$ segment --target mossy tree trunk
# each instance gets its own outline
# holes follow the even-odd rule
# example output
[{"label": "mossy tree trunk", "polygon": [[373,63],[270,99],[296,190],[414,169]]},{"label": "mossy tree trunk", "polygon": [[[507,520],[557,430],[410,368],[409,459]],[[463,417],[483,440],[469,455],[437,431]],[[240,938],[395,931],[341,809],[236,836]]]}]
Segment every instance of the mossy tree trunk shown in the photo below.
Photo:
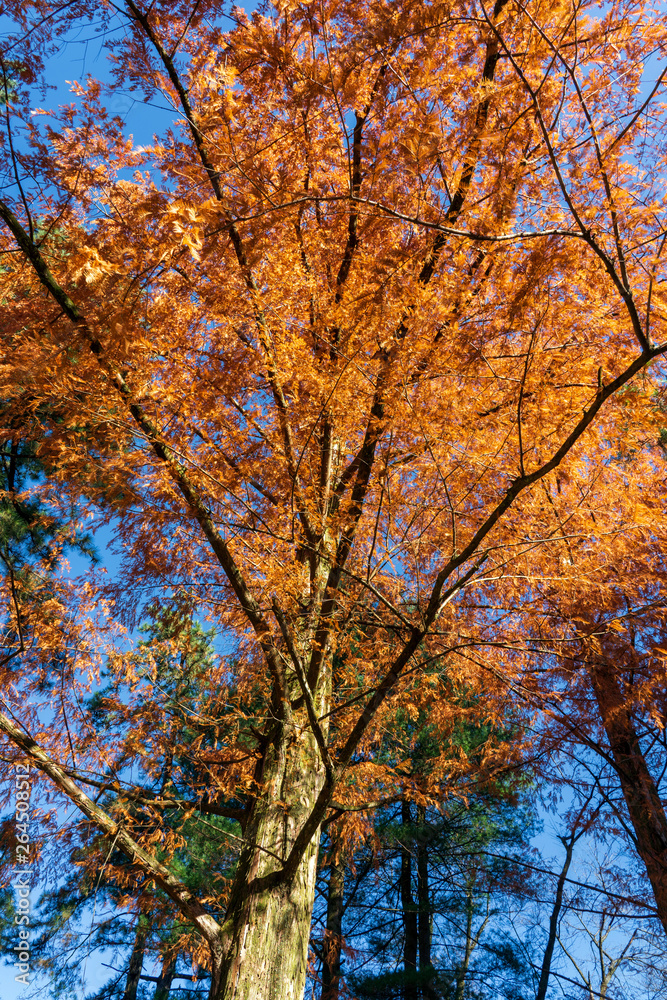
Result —
[{"label": "mossy tree trunk", "polygon": [[311,731],[294,721],[291,725],[281,724],[265,752],[259,781],[263,790],[255,800],[244,830],[245,845],[240,857],[223,930],[220,952],[213,955],[213,970],[210,1000],[301,1000],[305,987],[312,906],[314,899],[320,830],[316,829],[294,870],[282,869],[324,786],[325,770],[318,747]]}]

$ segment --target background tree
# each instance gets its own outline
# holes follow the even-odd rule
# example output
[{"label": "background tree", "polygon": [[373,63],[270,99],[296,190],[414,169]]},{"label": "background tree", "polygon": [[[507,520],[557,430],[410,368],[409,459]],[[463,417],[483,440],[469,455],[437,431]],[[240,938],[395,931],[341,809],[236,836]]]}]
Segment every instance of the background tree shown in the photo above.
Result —
[{"label": "background tree", "polygon": [[[408,810],[394,808],[381,826],[379,854],[374,866],[364,869],[360,859],[356,870],[366,872],[363,880],[349,879],[355,890],[343,909],[349,915],[344,937],[360,957],[361,972],[350,967],[351,993],[356,996],[385,998],[389,1000],[502,996],[510,998],[530,996],[530,973],[505,917],[508,897],[518,897],[522,907],[527,882],[518,878],[516,856],[526,851],[531,829],[530,806],[527,800],[518,808],[516,796],[506,794],[472,794],[469,804],[445,803],[441,811],[425,810],[419,822],[413,808],[411,822],[406,821]],[[420,892],[425,870],[429,888],[427,900]],[[412,915],[416,931],[405,915]],[[405,862],[406,854],[413,863],[408,867]]]}]

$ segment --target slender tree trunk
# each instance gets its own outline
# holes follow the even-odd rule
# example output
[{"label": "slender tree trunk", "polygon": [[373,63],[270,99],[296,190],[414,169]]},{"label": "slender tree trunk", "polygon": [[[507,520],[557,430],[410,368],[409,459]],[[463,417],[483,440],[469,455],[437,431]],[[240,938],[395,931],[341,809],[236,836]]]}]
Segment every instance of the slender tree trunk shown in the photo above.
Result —
[{"label": "slender tree trunk", "polygon": [[421,989],[424,1000],[432,1000],[436,995],[432,982],[434,972],[431,959],[432,925],[429,889],[428,848],[424,838],[425,816],[425,807],[419,806],[417,812],[417,820],[420,830],[416,851],[417,857],[418,919],[419,968],[422,979]]},{"label": "slender tree trunk", "polygon": [[154,996],[154,1000],[168,1000],[169,994],[172,984],[176,967],[176,961],[175,957],[164,956],[160,973],[158,979]]},{"label": "slender tree trunk", "polygon": [[645,866],[653,891],[659,917],[667,933],[667,819],[655,781],[649,771],[633,721],[631,711],[624,698],[617,676],[611,663],[599,662],[591,666],[590,675],[592,684],[636,838],[638,852]]},{"label": "slender tree trunk", "polygon": [[412,857],[410,849],[410,838],[409,829],[411,822],[410,802],[403,800],[401,812],[403,831],[401,855],[400,887],[404,929],[404,949],[403,958],[406,981],[404,988],[404,1000],[417,1000],[417,989],[416,980],[418,945],[418,926],[417,913],[412,893]]},{"label": "slender tree trunk", "polygon": [[212,954],[211,1000],[301,1000],[305,986],[311,914],[314,899],[319,832],[312,838],[292,878],[279,878],[281,862],[286,859],[324,783],[324,770],[314,738],[306,727],[283,726],[265,752],[261,777],[262,794],[256,799],[244,831],[245,846],[241,853],[222,934],[220,952]]},{"label": "slender tree trunk", "polygon": [[554,949],[558,935],[558,928],[563,902],[563,894],[566,879],[571,862],[575,842],[579,837],[573,832],[569,837],[560,837],[566,851],[566,856],[557,882],[556,893],[550,919],[549,931],[542,964],[536,1000],[545,1000],[547,992]]},{"label": "slender tree trunk", "polygon": [[463,959],[456,973],[456,981],[455,1000],[464,1000],[465,986],[471,957],[475,946],[475,942],[473,932],[474,900],[472,886],[468,886],[466,893],[466,934],[465,947]]},{"label": "slender tree trunk", "polygon": [[342,925],[344,894],[344,867],[340,859],[335,838],[332,844],[332,857],[328,888],[326,927],[323,946],[322,995],[322,1000],[338,1000],[339,995],[341,967]]},{"label": "slender tree trunk", "polygon": [[136,1000],[138,987],[142,970],[144,954],[149,927],[149,922],[141,906],[136,924],[134,944],[130,958],[123,1000]]}]

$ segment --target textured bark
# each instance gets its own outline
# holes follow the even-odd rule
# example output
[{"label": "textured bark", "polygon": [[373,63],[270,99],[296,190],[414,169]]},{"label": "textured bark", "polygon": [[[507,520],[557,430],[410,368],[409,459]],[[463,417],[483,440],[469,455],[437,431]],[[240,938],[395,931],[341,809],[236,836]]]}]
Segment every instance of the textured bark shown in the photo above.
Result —
[{"label": "textured bark", "polygon": [[241,853],[222,936],[220,955],[214,954],[210,1000],[301,1000],[305,986],[311,913],[314,900],[319,831],[311,839],[293,877],[279,878],[278,874],[324,783],[324,769],[312,732],[294,725],[278,727],[279,731],[265,751],[260,780],[264,792],[255,801],[244,831],[246,846]]},{"label": "textured bark", "polygon": [[140,911],[135,931],[135,938],[129,964],[125,990],[123,1000],[136,1000],[138,987],[140,979],[149,927],[149,922],[144,912]]},{"label": "textured bark", "polygon": [[337,855],[335,842],[332,848],[332,862],[330,868],[327,903],[327,915],[323,951],[322,986],[322,1000],[338,1000],[340,991],[342,931],[342,924],[344,893],[344,868]]},{"label": "textured bark", "polygon": [[400,887],[404,929],[404,940],[403,961],[406,978],[404,989],[404,1000],[417,1000],[417,989],[416,980],[418,945],[418,925],[417,912],[412,893],[412,857],[410,849],[410,836],[409,829],[411,822],[410,803],[403,799],[401,813],[403,828],[401,851]]},{"label": "textured bark", "polygon": [[616,673],[610,662],[598,662],[591,667],[590,675],[593,688],[635,834],[637,850],[645,866],[653,891],[659,917],[667,933],[667,819],[656,784],[649,770],[633,720],[631,710],[625,699]]}]

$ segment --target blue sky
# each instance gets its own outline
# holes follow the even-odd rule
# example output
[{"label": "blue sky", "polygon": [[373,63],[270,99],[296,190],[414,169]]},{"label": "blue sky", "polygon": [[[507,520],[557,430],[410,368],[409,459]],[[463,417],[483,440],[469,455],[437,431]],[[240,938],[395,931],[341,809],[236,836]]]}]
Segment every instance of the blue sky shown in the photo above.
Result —
[{"label": "blue sky", "polygon": [[[91,29],[65,39],[60,51],[49,60],[48,81],[51,88],[45,98],[36,98],[34,105],[52,109],[73,100],[70,88],[72,81],[83,81],[88,74],[106,83],[111,79],[102,38]],[[154,132],[161,132],[180,116],[166,103],[156,99],[148,103],[143,100],[142,94],[126,89],[116,89],[107,102],[107,107],[124,121],[126,134],[133,136],[136,146],[151,143]],[[553,868],[557,870],[562,852],[556,837],[560,831],[555,821],[546,824],[545,832],[536,842],[546,856],[554,859]],[[109,975],[109,970],[103,967],[99,956],[91,956],[86,963],[86,988],[88,992],[100,987]],[[13,982],[13,970],[9,967],[0,967],[2,971],[2,1000],[22,1000],[26,995],[26,989]],[[112,534],[110,528],[97,532],[96,541],[103,564],[111,574],[115,571],[118,561],[108,549]],[[80,558],[72,557],[71,572],[75,575],[85,570],[86,566]],[[0,16],[0,46],[7,27],[7,19]],[[254,4],[244,4],[245,10],[253,10]]]}]

